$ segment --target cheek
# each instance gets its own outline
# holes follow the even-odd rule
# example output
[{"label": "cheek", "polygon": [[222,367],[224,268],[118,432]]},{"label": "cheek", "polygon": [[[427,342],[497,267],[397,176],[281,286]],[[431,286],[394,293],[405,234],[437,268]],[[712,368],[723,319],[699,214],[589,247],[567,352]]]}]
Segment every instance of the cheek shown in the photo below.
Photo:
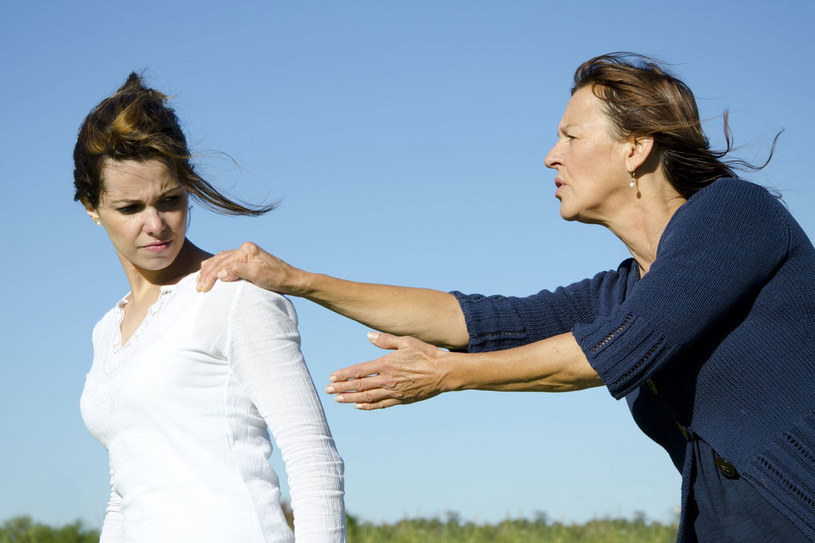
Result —
[{"label": "cheek", "polygon": [[185,206],[184,209],[179,211],[178,214],[174,213],[171,221],[171,227],[176,233],[185,234],[190,225],[191,215],[190,211]]},{"label": "cheek", "polygon": [[105,224],[105,229],[107,234],[111,241],[119,250],[127,250],[127,246],[131,244],[138,236],[138,232],[129,224],[125,221],[113,220],[115,221],[108,220]]}]

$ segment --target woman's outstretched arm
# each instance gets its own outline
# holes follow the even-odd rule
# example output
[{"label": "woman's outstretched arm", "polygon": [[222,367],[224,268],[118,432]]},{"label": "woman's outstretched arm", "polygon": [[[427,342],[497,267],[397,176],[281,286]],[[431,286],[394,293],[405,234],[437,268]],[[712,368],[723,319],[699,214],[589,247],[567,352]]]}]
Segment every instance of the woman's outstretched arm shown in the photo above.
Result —
[{"label": "woman's outstretched arm", "polygon": [[208,291],[218,278],[223,281],[247,280],[265,289],[288,295],[303,297],[374,329],[397,335],[409,335],[436,346],[457,349],[466,348],[469,338],[463,314],[456,298],[451,294],[430,289],[403,287],[348,281],[322,274],[312,273],[296,268],[265,251],[253,243],[246,242],[236,250],[221,252],[203,263],[198,285],[199,290]]},{"label": "woman's outstretched arm", "polygon": [[474,389],[486,390],[563,392],[601,386],[603,382],[588,361],[571,333],[562,334],[517,348],[483,353],[457,353],[439,349],[411,337],[399,337],[388,334],[370,333],[369,338],[376,346],[394,351],[382,357],[335,371],[331,376],[332,383],[325,388],[327,393],[336,394],[335,400],[341,403],[352,403],[359,409],[369,410],[417,402],[448,391]]}]

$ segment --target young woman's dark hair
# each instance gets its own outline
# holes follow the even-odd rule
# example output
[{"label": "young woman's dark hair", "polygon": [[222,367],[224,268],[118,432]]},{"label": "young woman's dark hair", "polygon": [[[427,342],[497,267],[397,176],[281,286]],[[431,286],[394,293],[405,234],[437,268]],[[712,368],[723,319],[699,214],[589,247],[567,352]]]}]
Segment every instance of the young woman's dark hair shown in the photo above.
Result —
[{"label": "young woman's dark hair", "polygon": [[185,137],[174,110],[168,105],[168,96],[158,91],[145,87],[140,76],[132,72],[123,86],[115,93],[101,102],[82,122],[74,152],[74,179],[75,191],[74,200],[88,202],[93,208],[97,208],[104,189],[101,177],[102,167],[105,160],[134,160],[141,161],[155,159],[163,161],[182,187],[200,203],[216,212],[235,215],[260,215],[273,209],[276,205],[250,206],[225,197],[195,171]]},{"label": "young woman's dark hair", "polygon": [[594,93],[603,103],[617,136],[622,139],[640,136],[653,136],[658,159],[670,183],[685,199],[721,177],[736,177],[733,166],[756,170],[764,167],[770,159],[761,166],[754,166],[740,159],[722,159],[734,148],[726,111],[723,117],[726,146],[723,151],[712,150],[702,127],[694,95],[687,85],[669,73],[654,59],[632,53],[610,53],[590,59],[578,67],[575,73],[572,94],[582,87],[591,86]]}]

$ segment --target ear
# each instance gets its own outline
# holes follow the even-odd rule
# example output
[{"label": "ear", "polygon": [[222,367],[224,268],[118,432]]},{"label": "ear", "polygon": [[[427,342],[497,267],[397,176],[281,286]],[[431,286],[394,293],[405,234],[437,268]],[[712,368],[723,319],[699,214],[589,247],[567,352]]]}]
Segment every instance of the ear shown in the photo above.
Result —
[{"label": "ear", "polygon": [[88,200],[83,198],[81,201],[82,204],[85,208],[86,212],[89,216],[97,225],[101,225],[101,219],[98,213]]},{"label": "ear", "polygon": [[633,173],[645,163],[654,147],[654,140],[652,136],[639,136],[631,138],[626,147],[626,170]]}]

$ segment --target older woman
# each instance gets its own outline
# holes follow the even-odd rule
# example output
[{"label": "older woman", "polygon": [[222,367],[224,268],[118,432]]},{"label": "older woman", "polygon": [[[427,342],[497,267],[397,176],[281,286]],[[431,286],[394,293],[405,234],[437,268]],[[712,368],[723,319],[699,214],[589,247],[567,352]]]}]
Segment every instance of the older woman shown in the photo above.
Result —
[{"label": "older woman", "polygon": [[780,201],[760,187],[737,178],[723,155],[709,149],[690,88],[650,59],[615,53],[591,59],[577,69],[571,98],[559,126],[557,142],[546,157],[546,165],[556,170],[555,187],[562,218],[606,226],[626,245],[632,256],[617,268],[567,286],[522,298],[470,295],[354,283],[298,270],[250,244],[206,262],[198,288],[208,289],[217,276],[226,281],[242,276],[268,289],[303,296],[387,334],[371,333],[373,343],[394,353],[335,372],[326,390],[339,400],[367,410],[418,401],[446,391],[466,389],[564,391],[605,385],[615,398],[625,398],[640,429],[665,448],[683,477],[679,541],[815,541],[815,294],[810,286],[815,280],[815,248]]},{"label": "older woman", "polygon": [[[132,290],[98,321],[93,334],[94,358],[81,399],[81,410],[86,426],[110,453],[111,494],[100,539],[102,543],[264,542],[344,542],[343,463],[336,450],[321,405],[300,351],[296,316],[289,300],[245,282],[220,285],[206,298],[195,291],[196,277],[202,261],[210,255],[187,240],[188,201],[191,196],[218,212],[257,216],[273,207],[248,207],[223,196],[195,172],[177,117],[162,93],[145,87],[137,74],[131,74],[124,86],[103,101],[83,120],[74,154],[75,199],[81,201],[91,219],[108,234]],[[295,532],[290,529],[281,506],[278,478],[267,461],[272,449],[269,428],[281,450],[290,481]]]}]

